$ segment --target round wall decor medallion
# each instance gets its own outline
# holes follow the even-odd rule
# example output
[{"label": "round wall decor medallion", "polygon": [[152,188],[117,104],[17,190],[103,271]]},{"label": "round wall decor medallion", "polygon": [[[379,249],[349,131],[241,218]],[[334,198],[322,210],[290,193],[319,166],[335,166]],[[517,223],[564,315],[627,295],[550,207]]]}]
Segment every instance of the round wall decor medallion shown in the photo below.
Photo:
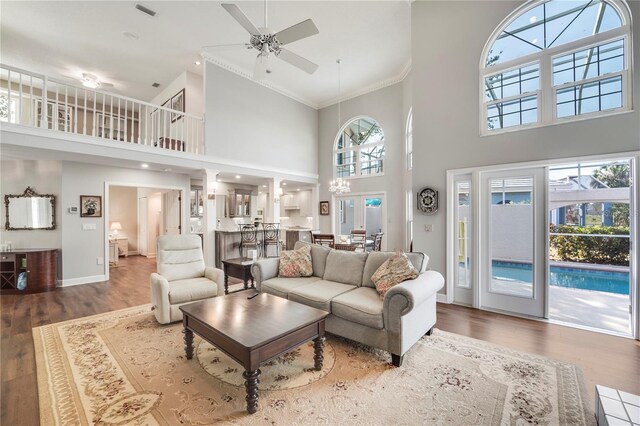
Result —
[{"label": "round wall decor medallion", "polygon": [[434,189],[429,187],[425,187],[417,193],[417,206],[419,210],[425,213],[429,214],[433,214],[437,212],[438,208],[438,192]]}]

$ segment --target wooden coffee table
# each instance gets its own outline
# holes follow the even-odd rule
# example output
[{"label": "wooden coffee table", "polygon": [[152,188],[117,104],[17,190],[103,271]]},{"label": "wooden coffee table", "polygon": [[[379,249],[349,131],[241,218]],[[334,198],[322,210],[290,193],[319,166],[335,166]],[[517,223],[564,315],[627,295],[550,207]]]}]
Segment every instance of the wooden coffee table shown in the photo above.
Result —
[{"label": "wooden coffee table", "polygon": [[187,359],[193,359],[193,334],[195,333],[225,353],[234,360],[243,366],[246,391],[247,411],[251,414],[256,413],[258,406],[258,387],[260,371],[258,366],[294,349],[310,340],[314,340],[314,366],[316,370],[322,370],[325,327],[325,319],[330,313],[292,301],[264,293],[251,293],[243,292],[209,299],[181,306],[183,317],[185,351]]}]

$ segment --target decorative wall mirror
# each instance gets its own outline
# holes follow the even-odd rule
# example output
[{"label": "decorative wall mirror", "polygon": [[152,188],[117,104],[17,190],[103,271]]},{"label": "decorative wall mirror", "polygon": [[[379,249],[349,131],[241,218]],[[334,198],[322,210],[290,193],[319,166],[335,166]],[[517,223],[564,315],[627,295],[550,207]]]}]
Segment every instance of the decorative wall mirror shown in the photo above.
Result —
[{"label": "decorative wall mirror", "polygon": [[55,196],[50,194],[37,194],[31,187],[27,187],[23,194],[19,195],[15,195],[11,194],[5,195],[5,204],[6,208],[5,225],[5,230],[53,230],[56,228],[55,217]]}]

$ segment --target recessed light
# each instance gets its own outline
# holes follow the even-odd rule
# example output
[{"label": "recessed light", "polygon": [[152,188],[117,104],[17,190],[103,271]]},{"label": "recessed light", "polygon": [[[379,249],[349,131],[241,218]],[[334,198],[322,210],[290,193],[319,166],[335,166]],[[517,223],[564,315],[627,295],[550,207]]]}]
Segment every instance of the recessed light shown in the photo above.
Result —
[{"label": "recessed light", "polygon": [[299,191],[302,189],[298,188],[295,190]]},{"label": "recessed light", "polygon": [[143,168],[147,168],[150,166],[146,163],[142,163],[141,166]]},{"label": "recessed light", "polygon": [[288,184],[286,182],[282,182],[282,185],[285,186]]},{"label": "recessed light", "polygon": [[217,182],[222,182],[221,179],[217,179]]},{"label": "recessed light", "polygon": [[263,183],[262,187],[265,188],[268,186],[264,184]]},{"label": "recessed light", "polygon": [[127,31],[126,31],[122,33],[124,37],[134,40],[138,40],[139,39],[139,35],[135,33]]},{"label": "recessed light", "polygon": [[201,61],[197,60],[193,63],[198,66],[199,65],[201,65]]},{"label": "recessed light", "polygon": [[164,168],[163,171],[165,172],[169,172],[173,170],[170,168]]},{"label": "recessed light", "polygon": [[240,179],[242,177],[240,175],[236,175],[235,177],[236,179]]}]

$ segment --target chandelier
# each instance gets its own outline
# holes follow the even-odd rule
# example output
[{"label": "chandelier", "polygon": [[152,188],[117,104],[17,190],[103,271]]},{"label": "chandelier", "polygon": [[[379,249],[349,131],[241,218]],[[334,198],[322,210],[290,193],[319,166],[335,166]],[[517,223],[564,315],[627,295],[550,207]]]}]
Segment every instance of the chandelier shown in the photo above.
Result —
[{"label": "chandelier", "polygon": [[[349,182],[341,178],[336,179],[331,181],[329,187],[329,191],[335,193],[339,195],[350,192],[350,186]],[[341,59],[337,59],[336,62],[338,65],[338,127],[340,130],[341,124],[341,113],[340,109],[341,105]]]},{"label": "chandelier", "polygon": [[329,191],[332,192],[337,193],[335,194],[340,195],[344,193],[348,193],[351,191],[349,182],[341,178],[339,178],[335,180],[330,182]]}]

